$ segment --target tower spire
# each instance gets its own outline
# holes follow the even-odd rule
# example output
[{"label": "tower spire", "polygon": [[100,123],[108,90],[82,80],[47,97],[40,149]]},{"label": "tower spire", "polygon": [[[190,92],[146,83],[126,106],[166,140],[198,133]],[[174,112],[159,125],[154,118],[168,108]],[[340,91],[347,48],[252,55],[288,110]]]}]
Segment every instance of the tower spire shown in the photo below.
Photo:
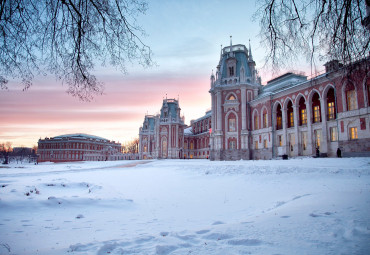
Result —
[{"label": "tower spire", "polygon": [[232,36],[230,34],[230,47],[232,47]]}]

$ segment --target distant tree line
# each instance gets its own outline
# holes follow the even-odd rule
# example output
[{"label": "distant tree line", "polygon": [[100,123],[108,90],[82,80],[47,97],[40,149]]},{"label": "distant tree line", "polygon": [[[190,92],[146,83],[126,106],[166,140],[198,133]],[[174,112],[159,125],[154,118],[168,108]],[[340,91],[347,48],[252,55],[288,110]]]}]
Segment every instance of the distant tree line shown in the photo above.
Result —
[{"label": "distant tree line", "polygon": [[13,147],[11,142],[2,142],[4,143],[0,143],[0,160],[3,164],[7,164],[9,163],[11,159],[16,161],[18,162],[27,159],[30,161],[33,161],[37,159],[37,146],[33,146],[32,148],[24,147],[25,146],[17,147]]},{"label": "distant tree line", "polygon": [[134,154],[138,153],[139,140],[140,139],[136,138],[123,144],[122,145],[122,153],[127,154],[132,153],[130,154]]}]

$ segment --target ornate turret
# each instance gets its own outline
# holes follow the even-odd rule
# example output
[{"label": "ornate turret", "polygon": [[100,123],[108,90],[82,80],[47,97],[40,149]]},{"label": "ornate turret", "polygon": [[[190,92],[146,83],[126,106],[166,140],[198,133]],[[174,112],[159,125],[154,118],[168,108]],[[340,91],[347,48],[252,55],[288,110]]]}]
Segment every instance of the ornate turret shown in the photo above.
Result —
[{"label": "ornate turret", "polygon": [[[246,84],[254,86],[260,86],[259,81],[255,67],[255,63],[252,56],[251,46],[249,42],[249,51],[245,45],[240,44],[234,45],[232,43],[232,36],[230,36],[230,46],[221,49],[221,54],[219,63],[217,67],[216,75],[215,80],[215,86],[220,86],[235,85]],[[212,86],[212,75],[211,77],[211,88]]]}]

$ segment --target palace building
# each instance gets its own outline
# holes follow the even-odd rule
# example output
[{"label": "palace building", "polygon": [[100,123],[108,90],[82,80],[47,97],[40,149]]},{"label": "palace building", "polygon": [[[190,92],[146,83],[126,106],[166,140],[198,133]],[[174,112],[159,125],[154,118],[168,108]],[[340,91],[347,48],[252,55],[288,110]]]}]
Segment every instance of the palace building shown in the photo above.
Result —
[{"label": "palace building", "polygon": [[145,115],[143,126],[140,128],[139,135],[139,155],[140,159],[165,158],[184,158],[184,130],[185,126],[184,121],[184,117],[179,116],[181,109],[179,105],[179,101],[174,99],[166,99],[163,100],[162,107],[158,115]]},{"label": "palace building", "polygon": [[69,134],[43,139],[39,139],[38,144],[38,154],[39,156],[38,161],[43,162],[47,161],[54,162],[89,161],[103,161],[122,160],[124,156],[121,151],[121,144],[101,137],[84,134]]},{"label": "palace building", "polygon": [[[251,49],[240,44],[236,45],[231,44],[227,47],[223,47],[215,74],[211,75],[210,81],[211,109],[202,117],[191,122],[190,126],[186,126],[180,116],[180,108],[177,100],[171,99],[164,99],[160,116],[145,116],[143,127],[140,129],[139,158],[208,158],[212,160],[269,159],[285,155],[292,157],[316,155],[334,157],[339,147],[342,156],[370,156],[370,57],[344,65],[335,60],[325,63],[325,72],[310,79],[300,73],[286,73],[262,85],[255,67]],[[165,117],[164,112],[168,112],[171,118]]]}]

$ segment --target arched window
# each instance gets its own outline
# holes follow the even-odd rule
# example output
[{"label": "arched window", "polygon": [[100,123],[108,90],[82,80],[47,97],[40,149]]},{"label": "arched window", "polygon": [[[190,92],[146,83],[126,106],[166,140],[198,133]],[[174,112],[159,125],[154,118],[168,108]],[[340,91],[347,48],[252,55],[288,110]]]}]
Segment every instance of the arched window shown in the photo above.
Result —
[{"label": "arched window", "polygon": [[328,120],[332,120],[336,119],[335,104],[335,95],[334,88],[330,88],[328,91],[327,96],[327,118]]},{"label": "arched window", "polygon": [[276,128],[277,130],[282,129],[282,111],[281,106],[282,105],[278,104],[276,112]]},{"label": "arched window", "polygon": [[320,99],[318,93],[314,93],[313,97],[312,98],[312,107],[313,119],[313,123],[317,123],[321,122],[320,102]]},{"label": "arched window", "polygon": [[305,100],[302,96],[299,101],[299,119],[300,125],[306,125],[307,123],[307,114]]},{"label": "arched window", "polygon": [[346,97],[347,109],[349,111],[358,109],[357,108],[357,99],[355,87],[352,83],[348,83],[345,90]]},{"label": "arched window", "polygon": [[234,114],[230,114],[228,118],[228,131],[231,132],[235,132],[236,130],[236,118]]},{"label": "arched window", "polygon": [[287,112],[288,124],[288,128],[293,127],[294,127],[294,114],[292,101],[289,101],[288,105],[287,106]]}]

